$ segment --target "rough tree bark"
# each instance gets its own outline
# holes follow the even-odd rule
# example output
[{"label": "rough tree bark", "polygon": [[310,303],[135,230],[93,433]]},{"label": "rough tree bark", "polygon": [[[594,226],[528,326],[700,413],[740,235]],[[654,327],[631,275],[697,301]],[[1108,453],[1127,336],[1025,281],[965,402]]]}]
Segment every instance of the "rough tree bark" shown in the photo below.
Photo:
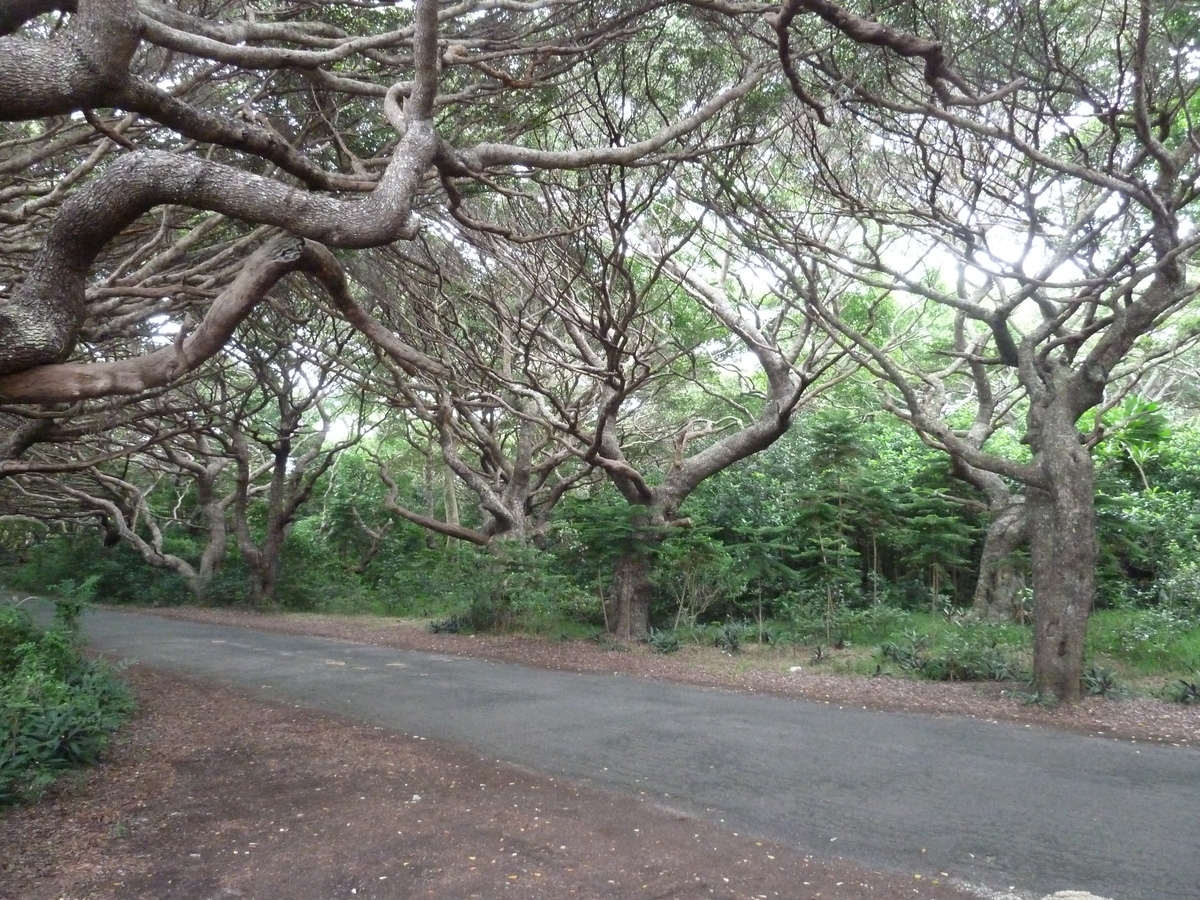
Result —
[{"label": "rough tree bark", "polygon": [[620,555],[614,565],[613,581],[611,591],[605,605],[606,620],[609,632],[621,640],[630,641],[640,639],[648,630],[650,621],[649,614],[654,591],[650,580],[650,562],[646,553],[632,550]]},{"label": "rough tree bark", "polygon": [[976,616],[987,621],[1023,622],[1025,613],[1022,595],[1026,585],[1024,575],[1013,560],[1013,555],[1027,543],[1029,532],[1024,496],[1015,496],[1008,503],[994,510],[985,537],[980,560],[980,569],[971,607]]},{"label": "rough tree bark", "polygon": [[1037,696],[1050,702],[1076,702],[1083,696],[1081,683],[1086,633],[1095,595],[1097,548],[1094,471],[1091,453],[1077,428],[1075,408],[1063,395],[1053,395],[1045,405],[1035,403],[1031,415],[1031,442],[1034,448],[1034,464],[1046,473],[1045,486],[1028,486],[1027,495],[1033,586],[1037,600],[1034,606],[1034,676]]}]

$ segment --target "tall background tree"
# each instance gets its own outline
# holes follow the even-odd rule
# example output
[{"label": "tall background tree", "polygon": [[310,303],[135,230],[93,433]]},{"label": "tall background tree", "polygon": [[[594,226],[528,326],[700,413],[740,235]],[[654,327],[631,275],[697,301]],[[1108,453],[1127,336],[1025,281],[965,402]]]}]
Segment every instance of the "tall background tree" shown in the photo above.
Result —
[{"label": "tall background tree", "polygon": [[[810,228],[791,246],[859,279],[873,290],[952,310],[961,338],[944,352],[977,382],[1014,376],[1024,394],[1021,410],[1029,458],[1002,454],[955,428],[940,397],[949,383],[882,349],[828,305],[818,310],[825,322],[896,390],[888,404],[962,464],[1022,484],[1032,558],[1036,689],[1046,699],[1078,700],[1087,620],[1094,605],[1097,554],[1093,447],[1104,434],[1084,413],[1116,405],[1144,359],[1173,349],[1140,343],[1193,301],[1198,285],[1187,272],[1200,243],[1189,208],[1195,198],[1200,138],[1196,123],[1195,15],[1181,5],[1140,0],[1083,5],[1006,4],[975,16],[965,7],[899,3],[880,13],[842,8],[820,1],[786,3],[778,21],[781,61],[796,91],[835,138],[811,127],[811,157],[823,160],[813,174],[857,240],[833,247]],[[792,36],[814,27],[829,41],[792,52]]]}]

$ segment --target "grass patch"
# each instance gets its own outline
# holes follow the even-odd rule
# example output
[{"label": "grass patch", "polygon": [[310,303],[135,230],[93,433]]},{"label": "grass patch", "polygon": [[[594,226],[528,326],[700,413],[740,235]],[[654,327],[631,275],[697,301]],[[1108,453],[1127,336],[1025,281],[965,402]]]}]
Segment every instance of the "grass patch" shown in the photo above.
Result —
[{"label": "grass patch", "polygon": [[1132,681],[1158,681],[1192,677],[1200,670],[1200,619],[1190,610],[1168,607],[1154,607],[1145,609],[1118,609],[1097,611],[1092,617],[1089,627],[1087,646],[1089,658],[1114,669]]}]

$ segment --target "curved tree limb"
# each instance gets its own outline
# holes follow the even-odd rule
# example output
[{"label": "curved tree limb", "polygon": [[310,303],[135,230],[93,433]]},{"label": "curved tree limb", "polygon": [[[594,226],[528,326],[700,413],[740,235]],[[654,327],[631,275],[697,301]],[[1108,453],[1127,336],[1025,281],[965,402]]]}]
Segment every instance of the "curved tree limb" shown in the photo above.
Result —
[{"label": "curved tree limb", "polygon": [[167,385],[219,353],[238,326],[276,283],[287,274],[301,270],[320,281],[345,319],[413,375],[419,371],[440,375],[449,374],[442,364],[408,346],[369,315],[352,297],[342,269],[328,249],[318,244],[284,236],[268,242],[248,259],[241,273],[233,283],[215,299],[204,319],[190,334],[181,334],[175,344],[137,358],[108,362],[51,364],[0,377],[0,400],[13,403],[53,403],[122,395],[133,395]]},{"label": "curved tree limb", "polygon": [[95,259],[106,244],[148,210],[166,203],[219,212],[247,222],[280,226],[298,235],[340,247],[365,247],[378,245],[411,235],[410,222],[413,197],[434,152],[435,140],[431,123],[413,121],[376,189],[364,199],[345,201],[319,195],[209,161],[157,151],[125,155],[64,204],[27,279],[9,303],[0,305],[0,375],[60,361],[72,348],[84,319],[85,280]]},{"label": "curved tree limb", "polygon": [[[60,33],[48,41],[37,41],[14,37],[0,37],[0,82],[6,89],[0,93],[0,121],[17,121],[62,114],[104,104],[114,85],[128,77],[128,66],[140,42],[142,23],[133,0],[79,0],[77,13]],[[26,15],[34,6],[16,11],[6,2],[0,9],[0,23]]]},{"label": "curved tree limb", "polygon": [[[797,14],[803,10],[816,14],[856,43],[882,47],[907,58],[918,57],[924,60],[924,79],[941,101],[946,102],[952,98],[945,84],[953,85],[970,98],[975,97],[969,86],[947,63],[941,43],[900,31],[884,24],[854,15],[828,0],[785,0],[781,7],[776,30],[782,36]],[[790,65],[790,57],[783,60],[786,70]],[[785,45],[781,43],[781,54]]]},{"label": "curved tree limb", "polygon": [[376,460],[379,464],[380,478],[388,488],[388,493],[383,502],[384,508],[403,519],[431,531],[481,546],[485,546],[492,540],[489,535],[466,527],[445,522],[417,513],[402,506],[397,503],[399,490],[386,464]]},{"label": "curved tree limb", "polygon": [[212,304],[205,318],[195,330],[176,344],[137,358],[110,362],[48,364],[0,378],[0,398],[7,402],[28,403],[52,403],[118,395],[132,395],[168,384],[218,353],[237,327],[280,278],[297,268],[301,260],[301,248],[295,239],[279,238],[265,245],[248,259],[241,274]]}]

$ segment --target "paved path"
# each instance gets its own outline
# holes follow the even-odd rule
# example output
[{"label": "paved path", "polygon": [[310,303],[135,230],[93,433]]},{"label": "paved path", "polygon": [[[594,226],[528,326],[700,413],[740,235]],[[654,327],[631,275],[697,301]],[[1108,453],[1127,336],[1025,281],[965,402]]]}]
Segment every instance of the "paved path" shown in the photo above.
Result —
[{"label": "paved path", "polygon": [[627,791],[635,789],[660,802],[747,832],[784,840],[808,853],[843,857],[901,872],[945,872],[974,884],[1041,894],[1064,889],[1085,890],[1118,900],[1199,900],[1200,890],[1200,751],[1120,743],[1017,725],[876,712],[613,676],[556,673],[499,663],[394,650],[339,641],[200,624],[114,611],[89,611],[84,626],[95,647],[158,666],[247,688],[259,695],[350,715],[401,731],[466,745],[482,755]]}]

